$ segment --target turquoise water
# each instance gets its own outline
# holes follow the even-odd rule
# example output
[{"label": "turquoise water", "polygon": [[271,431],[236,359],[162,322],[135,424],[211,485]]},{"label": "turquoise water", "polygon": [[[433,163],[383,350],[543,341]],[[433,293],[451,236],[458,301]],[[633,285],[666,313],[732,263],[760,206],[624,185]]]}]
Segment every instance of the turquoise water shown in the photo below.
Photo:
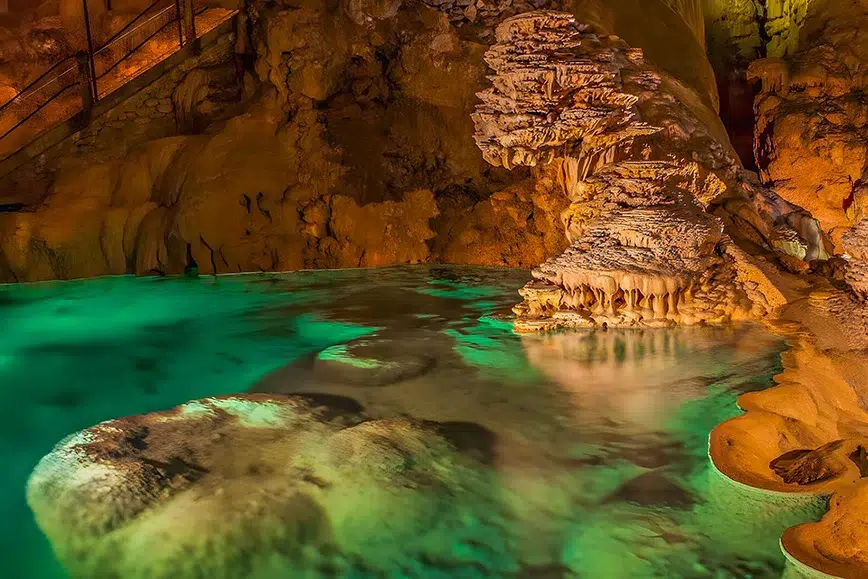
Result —
[{"label": "turquoise water", "polygon": [[[738,412],[734,401],[740,393],[767,387],[780,366],[781,341],[754,326],[668,330],[591,332],[523,337],[513,334],[507,314],[528,274],[509,270],[444,267],[421,267],[204,278],[112,278],[88,281],[0,287],[0,397],[9,414],[0,425],[0,448],[6,464],[0,490],[0,552],[8,577],[56,578],[65,576],[25,505],[24,488],[31,469],[63,436],[110,418],[169,408],[194,398],[251,391],[335,395],[355,401],[370,418],[404,416],[445,422],[474,423],[493,436],[484,452],[500,480],[496,522],[489,525],[486,551],[449,549],[451,570],[445,576],[781,578],[784,563],[776,542],[785,527],[815,514],[790,503],[773,504],[733,487],[710,469],[706,453],[708,432],[717,424]],[[414,576],[443,576],[442,564],[421,561]]]}]

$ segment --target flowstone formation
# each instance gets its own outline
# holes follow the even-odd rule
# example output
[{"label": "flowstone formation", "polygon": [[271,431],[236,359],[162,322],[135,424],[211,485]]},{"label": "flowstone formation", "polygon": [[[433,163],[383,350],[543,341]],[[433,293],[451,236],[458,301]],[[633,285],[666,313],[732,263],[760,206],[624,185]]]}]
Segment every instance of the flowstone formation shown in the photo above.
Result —
[{"label": "flowstone formation", "polygon": [[478,94],[482,102],[474,115],[477,143],[489,164],[510,168],[520,165],[539,167],[542,174],[554,174],[572,204],[562,215],[571,247],[533,272],[535,280],[522,289],[524,303],[516,307],[518,331],[584,326],[659,326],[716,322],[763,315],[779,305],[777,291],[764,292],[763,277],[747,255],[736,247],[724,229],[759,246],[808,260],[826,257],[825,242],[812,217],[760,187],[739,164],[711,113],[694,92],[646,63],[642,51],[631,47],[618,37],[597,33],[567,13],[540,11],[509,18],[496,29],[497,42],[486,54],[486,61],[493,70],[492,87]]},{"label": "flowstone formation", "polygon": [[358,406],[341,397],[288,397],[259,394],[197,400],[168,411],[108,421],[66,438],[38,464],[28,483],[27,498],[41,528],[51,540],[55,553],[73,577],[249,577],[354,575],[373,576],[398,567],[406,570],[435,547],[417,539],[433,529],[457,523],[454,508],[481,479],[470,472],[480,464],[450,440],[450,426],[405,419],[364,421]]},{"label": "flowstone formation", "polygon": [[[829,503],[829,511],[819,522],[802,524],[788,529],[781,538],[782,547],[792,561],[802,569],[808,577],[816,576],[816,569],[822,570],[826,577],[837,577],[858,579],[865,576],[865,571],[868,567],[868,553],[860,547],[868,543],[868,521],[863,506],[868,498],[868,480],[862,479],[846,489],[834,495]],[[864,459],[865,448],[860,451]]]}]

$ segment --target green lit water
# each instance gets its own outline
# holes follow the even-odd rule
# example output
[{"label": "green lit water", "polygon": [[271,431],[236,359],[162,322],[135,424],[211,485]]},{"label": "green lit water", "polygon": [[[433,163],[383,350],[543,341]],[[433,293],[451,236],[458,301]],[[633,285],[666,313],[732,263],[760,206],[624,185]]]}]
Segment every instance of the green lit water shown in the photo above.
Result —
[{"label": "green lit water", "polygon": [[298,273],[282,275],[163,279],[114,278],[77,282],[0,287],[0,398],[9,411],[0,425],[0,445],[5,467],[0,489],[0,550],[6,577],[55,578],[64,576],[24,502],[24,485],[35,463],[66,435],[110,418],[168,408],[195,398],[248,391],[330,394],[354,401],[372,418],[408,415],[428,420],[471,423],[492,434],[481,449],[500,481],[491,512],[480,510],[485,539],[478,544],[451,544],[448,537],[431,537],[443,545],[442,560],[416,562],[414,577],[781,578],[784,563],[776,542],[784,528],[814,514],[787,501],[776,503],[732,486],[711,470],[706,454],[708,432],[738,411],[734,402],[740,393],[767,387],[778,370],[782,341],[753,326],[652,331],[617,331],[522,337],[513,334],[507,316],[527,273],[505,270],[435,267]]}]

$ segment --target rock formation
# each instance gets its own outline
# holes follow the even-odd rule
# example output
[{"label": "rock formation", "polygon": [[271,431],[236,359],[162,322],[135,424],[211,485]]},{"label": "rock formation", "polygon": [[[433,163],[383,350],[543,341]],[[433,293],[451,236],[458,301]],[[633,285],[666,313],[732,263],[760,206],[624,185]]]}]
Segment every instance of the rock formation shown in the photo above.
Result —
[{"label": "rock formation", "polygon": [[714,70],[720,95],[720,114],[726,124],[732,143],[745,165],[755,168],[753,150],[754,117],[753,112],[754,91],[747,72],[749,65],[758,58],[779,58],[792,54],[798,47],[799,32],[805,20],[811,2],[803,0],[704,0],[703,12],[707,31],[707,51]]},{"label": "rock formation", "polygon": [[556,3],[560,3],[555,0],[422,0],[424,4],[446,14],[450,22],[458,26],[477,24],[485,28],[482,32],[483,37],[489,36],[494,26],[507,17],[521,13],[546,8]]},{"label": "rock formation", "polygon": [[[829,576],[856,579],[865,576],[865,571],[868,567],[868,552],[863,548],[868,542],[868,518],[865,517],[863,505],[868,497],[868,481],[863,479],[833,496],[829,504],[829,511],[818,523],[808,523],[792,527],[785,532],[781,539],[782,547],[790,559],[795,561],[808,576],[815,575],[815,571],[821,571]],[[865,447],[860,447],[863,458]]]},{"label": "rock formation", "polygon": [[363,421],[358,409],[338,397],[287,397],[258,394],[193,401],[172,410],[109,421],[68,437],[38,464],[29,481],[26,496],[40,526],[51,540],[56,554],[73,577],[147,576],[155,578],[200,575],[247,577],[318,573],[377,573],[403,566],[424,553],[426,545],[413,541],[424,532],[447,523],[448,511],[479,481],[466,473],[480,465],[451,441],[448,427],[405,419]]},{"label": "rock formation", "polygon": [[740,280],[734,260],[743,257],[734,247],[730,255],[725,252],[732,243],[725,238],[721,221],[705,212],[692,195],[678,166],[659,162],[620,162],[606,167],[585,182],[590,199],[575,198],[573,202],[582,208],[586,222],[569,221],[568,226],[572,244],[564,254],[551,259],[534,271],[535,280],[520,291],[526,302],[516,310],[520,317],[519,328],[525,330],[580,326],[662,326],[680,324],[712,323],[766,314],[771,308],[764,296]]},{"label": "rock formation", "polygon": [[856,40],[868,24],[868,4],[863,0],[825,1],[812,2],[801,35],[802,40],[798,52],[788,58],[770,58],[758,60],[750,65],[749,75],[762,85],[756,103],[755,150],[762,179],[784,198],[805,208],[815,216],[840,253],[841,236],[865,216],[866,189],[868,178],[868,111],[863,92],[868,81],[864,64],[868,58],[868,45]]},{"label": "rock formation", "polygon": [[28,84],[29,79],[38,75],[45,68],[71,54],[69,39],[62,28],[61,20],[56,10],[44,10],[48,3],[44,3],[39,10],[28,14],[12,26],[0,27],[0,105],[4,104]]},{"label": "rock formation", "polygon": [[742,395],[737,403],[746,413],[718,426],[710,435],[709,454],[716,467],[729,478],[752,487],[770,491],[777,496],[782,492],[800,496],[831,497],[830,510],[820,522],[797,526],[784,532],[782,544],[790,559],[810,577],[818,570],[836,577],[857,578],[865,576],[868,546],[863,533],[865,511],[859,504],[868,467],[864,448],[868,448],[868,413],[864,405],[868,372],[864,351],[868,344],[868,309],[846,292],[815,280],[815,287],[805,284],[800,289],[782,275],[774,281],[792,296],[779,313],[780,319],[771,326],[790,340],[791,348],[782,355],[784,371],[775,378],[775,387]]},{"label": "rock formation", "polygon": [[[559,215],[567,203],[554,181],[488,167],[473,142],[470,115],[484,80],[483,44],[463,38],[442,12],[421,5],[402,6],[396,13],[375,3],[294,3],[254,2],[247,11],[232,53],[180,73],[180,79],[156,105],[169,107],[168,119],[137,120],[136,114],[147,105],[135,98],[65,144],[69,148],[58,159],[50,155],[7,177],[0,189],[0,204],[15,209],[0,214],[0,281],[28,281],[123,273],[176,274],[195,264],[201,273],[389,265],[397,263],[438,262],[528,267],[565,247]],[[348,13],[351,7],[373,16],[359,25]]]},{"label": "rock formation", "polygon": [[497,27],[496,43],[485,55],[494,73],[492,87],[482,92],[474,118],[477,144],[488,162],[496,166],[543,166],[542,171],[555,174],[571,204],[563,216],[571,248],[533,272],[536,279],[521,291],[526,301],[516,309],[519,330],[534,330],[581,326],[652,326],[714,322],[766,314],[776,299],[762,294],[757,283],[740,275],[753,266],[723,230],[762,246],[810,260],[826,257],[824,241],[811,217],[757,185],[741,167],[705,106],[676,80],[646,64],[642,51],[629,47],[622,39],[594,32],[567,13],[541,11],[512,17]]},{"label": "rock formation", "polygon": [[841,236],[841,246],[846,261],[843,267],[843,280],[857,297],[863,300],[868,300],[868,219],[863,219],[854,227]]},{"label": "rock formation", "polygon": [[[771,491],[837,493],[826,520],[788,531],[782,543],[791,556],[812,567],[847,576],[864,576],[861,501],[868,443],[865,351],[868,346],[868,297],[868,233],[863,216],[866,181],[864,45],[853,41],[865,22],[865,0],[800,2],[708,2],[702,19],[699,0],[612,1],[498,0],[344,0],[338,1],[250,0],[230,51],[178,72],[177,82],[157,99],[131,100],[124,107],[165,109],[160,118],[120,108],[78,135],[63,155],[41,158],[0,190],[0,281],[27,281],[123,273],[172,274],[194,266],[204,273],[379,265],[430,261],[519,266],[541,263],[516,310],[520,332],[582,326],[669,326],[781,315],[780,331],[794,340],[779,387],[740,398],[746,413],[713,431],[709,453],[721,473],[740,482]],[[29,487],[30,503],[61,557],[86,577],[105,567],[124,573],[134,563],[127,537],[145,527],[174,532],[150,570],[155,577],[182,563],[184,549],[213,548],[226,556],[214,565],[242,565],[247,538],[279,552],[278,536],[346,551],[360,533],[340,538],[324,521],[350,518],[340,490],[391,493],[430,516],[442,495],[463,490],[434,459],[434,448],[458,470],[469,464],[433,425],[402,420],[365,422],[352,410],[336,418],[303,400],[251,397],[196,402],[175,411],[105,423],[62,443],[38,468]],[[705,55],[705,26],[712,46],[738,45],[741,59],[768,56],[751,66],[750,76],[761,81],[755,149],[762,181],[743,169],[720,120],[714,79]],[[344,368],[318,359],[314,371],[351,384],[360,374],[384,384],[428,367],[422,357],[400,371]],[[170,507],[195,511],[195,523],[213,525],[215,544],[197,545],[194,527],[170,526]],[[389,342],[359,346],[341,354],[362,365],[377,365]],[[264,446],[269,452],[239,456],[218,452],[225,433],[244,449]],[[250,501],[250,510],[235,520],[220,506],[226,499]],[[279,556],[339,567],[341,559],[293,552]],[[267,492],[239,499],[252,479]],[[142,132],[125,131],[124,121],[142,125]],[[831,280],[787,274],[828,273]],[[722,22],[724,4],[734,18]],[[818,264],[837,251],[842,258]]]}]

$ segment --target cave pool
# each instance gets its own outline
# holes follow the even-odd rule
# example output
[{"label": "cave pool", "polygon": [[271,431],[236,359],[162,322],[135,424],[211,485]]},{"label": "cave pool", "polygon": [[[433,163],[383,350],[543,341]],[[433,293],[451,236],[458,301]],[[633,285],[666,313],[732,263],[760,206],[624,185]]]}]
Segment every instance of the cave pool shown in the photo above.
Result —
[{"label": "cave pool", "polygon": [[[25,483],[36,462],[66,435],[111,418],[169,408],[192,399],[251,391],[321,393],[353,398],[373,417],[404,415],[433,420],[475,422],[494,434],[489,450],[505,490],[486,545],[456,545],[441,537],[448,573],[440,562],[420,563],[423,577],[755,578],[790,578],[777,542],[785,527],[818,516],[817,507],[763,500],[723,479],[711,466],[706,453],[708,433],[717,424],[738,414],[737,395],[768,387],[779,368],[784,342],[756,325],[685,329],[582,332],[522,337],[511,332],[510,307],[519,300],[516,291],[529,277],[526,271],[442,266],[416,266],[378,269],[167,278],[112,277],[93,280],[0,286],[0,396],[8,413],[0,423],[0,449],[5,467],[0,489],[0,553],[6,578],[43,579],[66,577],[25,503]],[[346,352],[364,341],[375,341],[384,359],[396,351],[396,360],[359,361]],[[317,359],[348,363],[347,378],[317,371]],[[408,344],[424,344],[424,364],[411,356],[403,368],[403,351]],[[392,370],[365,378],[364,365],[382,362]]]}]

